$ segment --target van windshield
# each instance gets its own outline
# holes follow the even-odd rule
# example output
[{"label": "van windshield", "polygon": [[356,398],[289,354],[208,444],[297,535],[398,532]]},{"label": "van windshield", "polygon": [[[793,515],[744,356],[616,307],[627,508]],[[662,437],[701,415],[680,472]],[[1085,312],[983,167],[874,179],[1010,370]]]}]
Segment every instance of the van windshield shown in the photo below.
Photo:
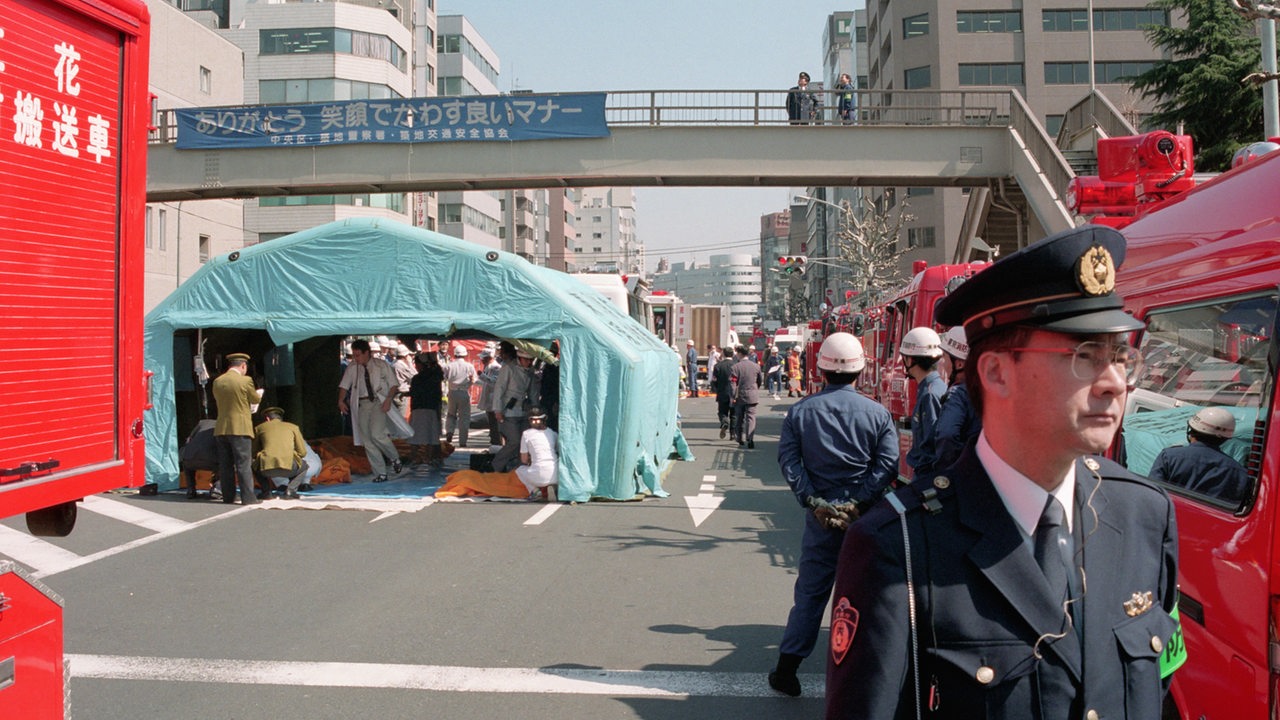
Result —
[{"label": "van windshield", "polygon": [[[1212,304],[1162,310],[1147,316],[1148,327],[1141,344],[1145,364],[1129,395],[1124,424],[1125,461],[1130,470],[1150,477],[1174,492],[1234,511],[1251,505],[1256,487],[1275,379],[1277,294],[1273,293],[1222,300]],[[1194,417],[1215,417],[1224,420],[1234,420],[1234,430],[1224,439],[1229,422],[1215,426],[1215,433],[1188,435]],[[1187,450],[1194,440],[1199,447]],[[1209,408],[1209,415],[1197,415]]]}]

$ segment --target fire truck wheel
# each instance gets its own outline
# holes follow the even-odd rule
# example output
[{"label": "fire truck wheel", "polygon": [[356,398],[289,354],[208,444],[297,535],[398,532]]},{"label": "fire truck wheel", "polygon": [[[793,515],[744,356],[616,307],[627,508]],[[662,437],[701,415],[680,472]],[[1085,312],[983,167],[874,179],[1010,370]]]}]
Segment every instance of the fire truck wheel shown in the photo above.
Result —
[{"label": "fire truck wheel", "polygon": [[58,537],[64,537],[70,534],[75,524],[77,516],[76,502],[73,501],[29,512],[26,516],[27,526],[30,533],[35,536]]}]

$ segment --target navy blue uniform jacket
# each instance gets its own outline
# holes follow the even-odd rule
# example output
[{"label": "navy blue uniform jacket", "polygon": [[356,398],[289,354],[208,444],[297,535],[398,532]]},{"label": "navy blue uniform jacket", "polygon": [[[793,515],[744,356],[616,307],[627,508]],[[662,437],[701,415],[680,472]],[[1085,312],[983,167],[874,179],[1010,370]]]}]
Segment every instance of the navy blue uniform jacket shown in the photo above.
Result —
[{"label": "navy blue uniform jacket", "polygon": [[[1167,684],[1160,679],[1159,658],[1177,625],[1169,614],[1176,601],[1176,527],[1172,503],[1159,488],[1104,458],[1083,458],[1076,463],[1076,548],[1082,559],[1088,589],[1082,600],[1082,640],[1065,622],[1061,605],[1053,601],[1028,539],[1009,514],[972,448],[945,475],[896,491],[906,507],[918,615],[921,698],[936,697],[937,711],[924,710],[924,718],[980,718],[1148,720],[1158,718]],[[903,537],[899,513],[884,500],[850,528],[843,544],[833,596],[832,639],[828,662],[826,717],[871,720],[915,717]],[[920,505],[921,490],[933,486],[942,508],[934,513]],[[1040,642],[1040,660],[1033,653],[1038,637],[1062,632],[1061,640]],[[1095,464],[1101,482],[1085,463]]]}]

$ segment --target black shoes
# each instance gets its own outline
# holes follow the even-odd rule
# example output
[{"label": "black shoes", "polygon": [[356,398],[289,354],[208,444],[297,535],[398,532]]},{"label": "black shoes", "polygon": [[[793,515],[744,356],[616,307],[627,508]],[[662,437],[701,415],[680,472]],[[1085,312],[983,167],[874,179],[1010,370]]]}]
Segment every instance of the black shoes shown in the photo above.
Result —
[{"label": "black shoes", "polygon": [[776,691],[792,697],[797,697],[801,695],[801,687],[797,676],[794,673],[788,674],[775,670],[769,673],[768,680],[770,687]]},{"label": "black shoes", "polygon": [[755,449],[755,445],[753,440],[747,442],[747,449]]},{"label": "black shoes", "polygon": [[401,461],[398,457],[392,461],[391,467],[393,474],[399,474],[402,472],[403,466]]},{"label": "black shoes", "polygon": [[721,425],[720,429],[720,433],[719,435],[720,439],[725,439],[727,435],[728,431],[728,425]]},{"label": "black shoes", "polygon": [[372,482],[379,483],[386,482],[388,479],[387,475],[383,474],[382,475],[378,475],[374,478]]},{"label": "black shoes", "polygon": [[300,499],[299,494],[295,491],[286,491],[282,497],[282,499],[289,500],[296,500]]}]

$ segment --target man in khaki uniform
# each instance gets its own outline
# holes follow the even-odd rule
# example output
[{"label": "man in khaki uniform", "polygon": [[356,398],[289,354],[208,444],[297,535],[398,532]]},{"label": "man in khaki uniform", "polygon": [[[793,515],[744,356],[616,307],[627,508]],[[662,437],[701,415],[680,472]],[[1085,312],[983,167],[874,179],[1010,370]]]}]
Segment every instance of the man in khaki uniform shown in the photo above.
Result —
[{"label": "man in khaki uniform", "polygon": [[289,482],[284,493],[284,499],[298,499],[297,491],[306,470],[306,460],[307,446],[297,425],[284,420],[284,411],[278,407],[271,407],[263,411],[264,421],[256,427],[253,445],[255,469],[263,481],[263,487],[269,491],[272,485],[272,478],[288,478]]},{"label": "man in khaki uniform", "polygon": [[261,396],[248,372],[248,354],[234,353],[227,356],[228,369],[212,383],[212,391],[218,411],[214,434],[218,449],[219,468],[218,473],[224,503],[233,503],[238,480],[243,505],[259,503],[254,493],[254,479],[251,467],[251,451],[253,434],[252,413]]}]

